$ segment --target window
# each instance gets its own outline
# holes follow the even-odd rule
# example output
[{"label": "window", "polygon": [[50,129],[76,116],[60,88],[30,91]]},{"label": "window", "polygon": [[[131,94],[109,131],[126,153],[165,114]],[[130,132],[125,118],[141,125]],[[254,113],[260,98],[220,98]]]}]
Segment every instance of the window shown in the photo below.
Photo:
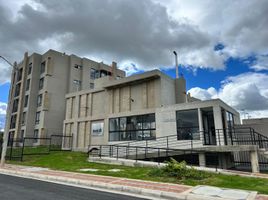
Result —
[{"label": "window", "polygon": [[38,111],[40,112],[36,112],[35,123],[35,124],[39,124],[40,120],[40,113],[42,112]]},{"label": "window", "polygon": [[91,68],[90,71],[90,77],[93,81],[96,77],[96,70],[93,68]]},{"label": "window", "polygon": [[40,70],[40,74],[44,73],[45,72],[46,62],[47,61],[45,61],[41,63]]},{"label": "window", "polygon": [[28,95],[26,95],[24,101],[24,107],[27,107],[28,105],[28,97],[29,99]]},{"label": "window", "polygon": [[10,125],[10,129],[12,129],[16,127],[16,123],[17,115],[12,115],[11,118]]},{"label": "window", "polygon": [[15,99],[13,102],[13,105],[12,112],[17,112],[18,108],[19,99]]},{"label": "window", "polygon": [[30,87],[30,79],[27,79],[26,84],[26,91],[28,91]]},{"label": "window", "polygon": [[73,84],[77,87],[76,88],[77,91],[81,89],[80,88],[82,82],[79,80],[73,80]]},{"label": "window", "polygon": [[187,110],[177,111],[176,113],[177,131],[177,139],[180,140],[189,140],[194,139],[199,140],[200,138],[199,130],[198,115],[198,110],[196,109],[192,109],[194,110]]},{"label": "window", "polygon": [[81,85],[81,81],[79,80],[73,80],[73,83],[76,85]]},{"label": "window", "polygon": [[36,143],[38,142],[39,134],[39,130],[37,129],[34,130],[34,136],[33,134],[34,140],[33,142]]},{"label": "window", "polygon": [[120,76],[116,76],[116,80],[118,80],[122,78]]},{"label": "window", "polygon": [[15,92],[15,97],[19,96],[20,92],[21,83],[20,85],[20,83],[16,85]]},{"label": "window", "polygon": [[234,126],[234,121],[233,114],[227,111],[226,112],[226,117],[227,121],[228,129],[232,129]]},{"label": "window", "polygon": [[24,125],[25,125],[26,117],[26,112],[24,112],[22,113],[22,117],[21,124]]},{"label": "window", "polygon": [[41,78],[39,81],[39,90],[43,89],[44,85],[44,78]]},{"label": "window", "polygon": [[37,98],[37,105],[38,107],[42,105],[42,99],[43,95],[41,94],[39,94]]},{"label": "window", "polygon": [[82,66],[77,64],[76,65],[75,63],[74,68],[78,69],[82,69]]},{"label": "window", "polygon": [[90,89],[94,89],[94,83],[90,83]]},{"label": "window", "polygon": [[32,64],[31,62],[28,66],[28,70],[27,74],[30,75],[32,70]]},{"label": "window", "polygon": [[113,141],[134,140],[155,139],[155,114],[146,114],[148,115],[131,116],[127,117],[113,118],[109,119],[109,141]]},{"label": "window", "polygon": [[17,81],[20,81],[22,78],[22,73],[23,69],[22,68],[18,70],[17,77]]}]

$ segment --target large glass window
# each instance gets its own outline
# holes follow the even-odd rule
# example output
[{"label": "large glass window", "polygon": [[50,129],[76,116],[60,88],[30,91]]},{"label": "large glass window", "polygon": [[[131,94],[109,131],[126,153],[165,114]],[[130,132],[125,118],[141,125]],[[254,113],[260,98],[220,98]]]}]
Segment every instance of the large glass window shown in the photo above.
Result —
[{"label": "large glass window", "polygon": [[145,115],[133,116],[125,117],[113,118],[109,119],[109,141],[115,141],[134,140],[155,139],[155,114],[149,114]]},{"label": "large glass window", "polygon": [[227,111],[226,112],[226,116],[228,129],[232,129],[234,125],[234,121],[233,114]]},{"label": "large glass window", "polygon": [[194,110],[186,110],[178,111],[176,112],[177,130],[178,140],[189,140],[193,139],[198,140],[200,139],[199,129],[198,118],[198,110],[196,109],[192,109]]}]

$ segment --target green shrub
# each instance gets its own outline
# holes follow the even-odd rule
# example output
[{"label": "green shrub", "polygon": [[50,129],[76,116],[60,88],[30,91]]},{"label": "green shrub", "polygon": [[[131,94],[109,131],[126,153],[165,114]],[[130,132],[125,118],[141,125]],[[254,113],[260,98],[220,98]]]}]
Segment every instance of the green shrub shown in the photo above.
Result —
[{"label": "green shrub", "polygon": [[206,178],[209,177],[209,174],[205,172],[198,170],[195,169],[191,167],[187,167],[187,165],[185,161],[179,162],[172,158],[171,157],[171,161],[167,162],[167,164],[165,167],[159,168],[155,168],[151,170],[150,175],[153,176],[164,176],[175,177],[179,179],[188,179],[201,180]]}]

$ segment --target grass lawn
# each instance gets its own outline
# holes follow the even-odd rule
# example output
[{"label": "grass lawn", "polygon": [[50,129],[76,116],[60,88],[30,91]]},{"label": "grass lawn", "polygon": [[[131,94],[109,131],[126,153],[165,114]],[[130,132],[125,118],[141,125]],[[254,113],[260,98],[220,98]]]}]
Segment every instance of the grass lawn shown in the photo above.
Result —
[{"label": "grass lawn", "polygon": [[[16,161],[8,161],[8,163],[13,164],[32,166],[44,167],[57,170],[62,170],[66,171],[79,172],[79,169],[90,168],[99,169],[99,171],[93,172],[80,172],[83,173],[87,173],[92,174],[109,176],[122,177],[136,179],[148,180],[162,182],[166,182],[182,184],[194,186],[197,185],[207,185],[230,188],[249,190],[253,190],[263,194],[268,194],[268,179],[255,178],[235,176],[233,175],[213,174],[207,178],[200,180],[195,180],[189,179],[179,180],[176,178],[171,177],[154,175],[150,174],[152,168],[143,167],[145,168],[137,167],[130,167],[114,165],[103,164],[93,163],[87,162],[87,154],[79,152],[52,152],[47,155],[24,156],[24,162]],[[120,169],[123,171],[117,172],[109,172],[108,169]]]}]

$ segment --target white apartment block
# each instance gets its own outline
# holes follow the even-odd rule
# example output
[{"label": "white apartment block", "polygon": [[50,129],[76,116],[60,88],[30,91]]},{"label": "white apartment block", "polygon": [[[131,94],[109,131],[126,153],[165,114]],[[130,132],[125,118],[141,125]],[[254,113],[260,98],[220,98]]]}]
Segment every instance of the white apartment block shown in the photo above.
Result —
[{"label": "white apartment block", "polygon": [[95,80],[102,77],[107,76],[117,79],[125,77],[125,72],[116,68],[116,63],[113,62],[111,67],[103,63],[99,63],[86,58],[82,58],[75,55],[70,55],[52,50],[50,50],[43,54],[43,55],[35,53],[29,56],[25,53],[23,61],[15,65],[17,69],[12,71],[11,86],[9,97],[8,110],[10,118],[7,119],[9,136],[17,139],[25,137],[48,137],[52,134],[62,134],[63,122],[65,115],[65,105],[66,100],[65,95],[72,92],[89,89],[94,89]]}]

